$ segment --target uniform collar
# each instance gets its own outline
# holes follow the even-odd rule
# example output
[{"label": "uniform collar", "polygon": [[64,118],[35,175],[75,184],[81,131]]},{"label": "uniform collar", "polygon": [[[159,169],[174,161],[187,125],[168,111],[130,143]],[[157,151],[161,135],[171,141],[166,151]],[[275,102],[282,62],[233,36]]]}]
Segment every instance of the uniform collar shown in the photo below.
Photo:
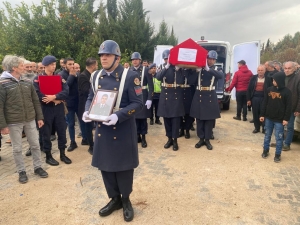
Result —
[{"label": "uniform collar", "polygon": [[120,78],[123,72],[124,68],[120,65],[118,65],[118,66],[114,71],[107,73],[109,72],[106,72],[103,68],[101,75],[104,76],[111,76],[115,78]]}]

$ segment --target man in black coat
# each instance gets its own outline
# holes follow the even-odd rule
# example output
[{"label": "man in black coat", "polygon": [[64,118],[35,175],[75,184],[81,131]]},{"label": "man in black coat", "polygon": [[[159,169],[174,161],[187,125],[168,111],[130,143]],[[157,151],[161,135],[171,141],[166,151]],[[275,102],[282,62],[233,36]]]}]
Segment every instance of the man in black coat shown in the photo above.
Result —
[{"label": "man in black coat", "polygon": [[88,153],[93,154],[93,145],[94,147],[92,131],[93,127],[93,122],[85,122],[82,120],[82,116],[85,110],[85,106],[88,96],[91,84],[90,81],[91,73],[93,73],[98,67],[98,63],[96,59],[91,57],[86,60],[86,68],[78,77],[78,91],[79,95],[78,112],[78,116],[80,124],[82,135],[82,141],[81,145],[87,142],[89,145]]},{"label": "man in black coat", "polygon": [[106,122],[97,122],[95,134],[92,166],[96,167],[101,171],[106,190],[108,195],[111,200],[108,204],[99,211],[99,216],[108,216],[114,211],[123,208],[124,221],[131,221],[134,216],[133,209],[129,197],[132,190],[134,169],[138,166],[139,162],[138,158],[137,135],[136,130],[135,115],[141,111],[143,106],[142,97],[142,88],[140,84],[139,78],[137,73],[131,70],[123,68],[120,63],[121,52],[118,44],[111,40],[106,40],[100,46],[98,54],[99,54],[101,63],[103,70],[92,73],[91,85],[91,89],[87,100],[83,117],[83,121],[90,121],[88,118],[88,112],[95,93],[98,89],[119,91],[113,114],[108,117]]}]

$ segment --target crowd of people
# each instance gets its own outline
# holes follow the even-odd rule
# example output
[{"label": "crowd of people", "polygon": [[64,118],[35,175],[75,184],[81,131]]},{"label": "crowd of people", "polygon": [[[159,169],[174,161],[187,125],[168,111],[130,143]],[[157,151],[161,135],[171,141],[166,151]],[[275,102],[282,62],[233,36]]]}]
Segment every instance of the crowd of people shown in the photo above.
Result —
[{"label": "crowd of people", "polygon": [[[74,151],[78,146],[75,140],[75,126],[76,116],[80,129],[81,145],[88,145],[88,151],[92,156],[92,165],[100,170],[110,202],[99,211],[99,216],[109,216],[113,211],[123,208],[124,221],[131,221],[135,215],[129,197],[132,191],[134,169],[138,166],[138,142],[145,149],[148,145],[146,137],[148,133],[148,118],[151,124],[164,125],[167,140],[164,146],[167,150],[171,145],[174,151],[179,150],[178,138],[183,136],[188,140],[195,121],[196,131],[199,140],[195,145],[195,149],[204,146],[209,150],[213,149],[210,139],[214,139],[213,130],[220,115],[220,110],[215,88],[219,79],[225,79],[225,73],[219,68],[214,66],[218,58],[217,52],[212,50],[207,53],[206,67],[192,69],[180,68],[168,62],[170,50],[165,50],[162,55],[164,62],[161,66],[144,60],[139,52],[134,52],[131,56],[131,66],[129,62],[121,63],[121,52],[119,46],[115,41],[107,40],[100,45],[98,53],[102,69],[98,71],[98,59],[90,57],[86,60],[85,69],[81,72],[79,64],[69,57],[60,59],[60,68],[56,70],[56,58],[51,55],[45,56],[40,63],[30,62],[20,57],[12,55],[5,56],[2,63],[3,71],[0,78],[0,126],[2,134],[9,134],[20,183],[26,183],[28,179],[22,154],[22,138],[26,135],[30,148],[25,154],[33,157],[34,173],[45,179],[49,174],[42,168],[41,151],[46,154],[46,163],[55,167],[60,164],[52,155],[52,142],[57,138],[60,160],[66,164],[71,164],[72,160],[66,155],[66,151]],[[230,92],[236,87],[237,107],[237,115],[232,119],[247,121],[247,106],[252,106],[254,128],[253,133],[259,133],[261,127],[265,137],[262,157],[267,158],[269,154],[271,136],[274,128],[276,140],[275,162],[280,162],[281,150],[289,150],[292,141],[294,119],[300,112],[300,76],[297,70],[297,64],[293,62],[285,62],[282,69],[280,62],[269,61],[258,66],[256,76],[249,70],[245,61],[241,59],[238,63],[239,70],[234,74],[232,82],[226,91]],[[49,77],[58,77],[60,90],[53,94],[46,94],[42,88],[42,80]],[[106,104],[110,90],[118,93],[113,108]],[[105,116],[105,120],[92,120],[88,114],[97,114]],[[99,91],[105,91],[97,103],[95,99]],[[70,143],[67,147],[66,128],[68,128]],[[287,134],[284,139],[283,131],[286,124]],[[54,87],[54,83],[47,83],[48,88]]]}]

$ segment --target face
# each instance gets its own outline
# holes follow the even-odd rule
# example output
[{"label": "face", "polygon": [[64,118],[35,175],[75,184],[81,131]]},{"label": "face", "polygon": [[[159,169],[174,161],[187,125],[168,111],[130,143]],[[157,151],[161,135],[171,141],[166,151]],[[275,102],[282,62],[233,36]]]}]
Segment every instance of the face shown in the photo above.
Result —
[{"label": "face", "polygon": [[148,66],[148,62],[143,62],[143,66],[147,67]]},{"label": "face", "polygon": [[45,71],[47,71],[49,73],[54,73],[54,72],[56,68],[56,62],[54,62],[52,63],[47,66],[45,66]]},{"label": "face", "polygon": [[294,63],[288,62],[286,64],[285,62],[284,68],[284,72],[286,76],[288,76],[294,73],[296,69],[294,65],[292,64]]},{"label": "face", "polygon": [[208,66],[212,66],[216,63],[216,59],[208,58],[207,57],[207,62]]},{"label": "face", "polygon": [[38,63],[38,67],[37,71],[38,73],[42,73],[43,72],[45,68],[42,64],[43,63]]},{"label": "face", "polygon": [[134,59],[132,60],[132,64],[135,68],[136,67],[140,66],[141,60],[139,59]]},{"label": "face", "polygon": [[275,69],[278,71],[282,70],[281,69],[279,65],[277,64],[275,64]]},{"label": "face", "polygon": [[105,104],[107,100],[107,96],[102,96],[101,100],[101,104]]},{"label": "face", "polygon": [[[120,57],[118,57],[112,54],[101,54],[100,56],[100,60],[102,67],[106,70],[110,69],[109,72],[114,70],[118,65],[120,61]],[[112,66],[115,60],[116,58],[116,61],[113,67],[111,69],[110,67]]]},{"label": "face", "polygon": [[167,59],[168,61],[167,57],[165,60],[164,58],[164,63],[167,63]]},{"label": "face", "polygon": [[150,73],[154,76],[156,72],[156,67],[154,67],[150,69]]},{"label": "face", "polygon": [[21,63],[17,66],[19,67],[13,67],[13,73],[14,71],[17,75],[21,75],[25,72],[24,67],[25,69],[24,64],[25,63]]},{"label": "face", "polygon": [[74,63],[74,69],[75,71],[80,73],[80,65],[78,63]]},{"label": "face", "polygon": [[65,65],[65,69],[68,71],[74,70],[74,61],[70,61],[72,60],[68,61],[67,61]]},{"label": "face", "polygon": [[60,61],[60,65],[63,69],[65,65],[64,63],[64,60],[62,58]]},{"label": "face", "polygon": [[27,72],[28,73],[32,72],[32,64],[30,63],[26,64],[24,64],[24,68],[25,72],[24,70],[25,74]]},{"label": "face", "polygon": [[257,69],[258,76],[260,77],[264,77],[264,75],[266,71],[265,67],[261,66],[260,65]]},{"label": "face", "polygon": [[37,66],[35,62],[30,63],[32,64],[32,71],[35,72],[36,72],[37,68]]},{"label": "face", "polygon": [[129,68],[129,63],[124,63],[124,68],[127,68],[125,69]]}]

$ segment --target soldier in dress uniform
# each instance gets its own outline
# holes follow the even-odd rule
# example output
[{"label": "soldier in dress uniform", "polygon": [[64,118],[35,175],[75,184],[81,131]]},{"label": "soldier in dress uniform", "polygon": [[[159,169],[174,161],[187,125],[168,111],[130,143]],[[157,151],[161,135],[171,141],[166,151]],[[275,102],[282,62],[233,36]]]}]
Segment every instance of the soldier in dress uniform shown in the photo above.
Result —
[{"label": "soldier in dress uniform", "polygon": [[150,109],[152,104],[152,100],[154,88],[152,77],[150,73],[149,72],[149,68],[141,65],[141,57],[140,53],[136,52],[134,52],[131,57],[132,62],[132,66],[130,69],[138,73],[142,88],[143,96],[143,102],[145,106],[143,108],[141,112],[135,115],[136,121],[138,139],[138,143],[141,142],[141,146],[146,149],[147,145],[147,144],[145,136],[147,134],[148,130],[147,118],[151,118],[151,111]]},{"label": "soldier in dress uniform", "polygon": [[217,59],[217,52],[213,50],[208,52],[207,59],[207,63],[204,69],[194,71],[194,73],[199,73],[197,81],[197,85],[196,89],[191,106],[190,115],[196,119],[197,123],[197,136],[201,139],[194,147],[199,148],[205,144],[208,150],[214,149],[209,140],[212,136],[212,130],[215,123],[215,119],[220,118],[220,111],[217,96],[215,89],[216,84],[218,79],[224,79],[224,75],[222,72],[215,70],[213,66]]},{"label": "soldier in dress uniform", "polygon": [[167,49],[163,51],[162,56],[162,57],[164,61],[164,63],[160,65],[158,69],[161,70],[165,68],[165,67],[168,63],[168,59],[170,52],[170,51],[171,50]]},{"label": "soldier in dress uniform", "polygon": [[135,115],[141,111],[143,106],[142,97],[142,90],[138,74],[128,69],[124,69],[120,62],[121,52],[118,44],[114,41],[110,40],[106,40],[101,44],[98,52],[103,70],[94,72],[91,76],[91,89],[86,104],[83,119],[86,122],[92,122],[88,118],[88,112],[95,93],[96,89],[113,90],[118,91],[118,96],[115,107],[114,113],[109,116],[106,122],[97,122],[94,141],[94,145],[92,162],[92,166],[96,167],[101,170],[102,176],[107,193],[111,201],[99,211],[99,216],[108,216],[114,211],[123,208],[124,221],[131,221],[134,216],[133,208],[129,199],[129,196],[132,191],[134,169],[138,166],[139,162],[138,158],[137,135],[136,130]]},{"label": "soldier in dress uniform", "polygon": [[161,81],[162,81],[162,85],[159,103],[158,112],[158,116],[164,117],[164,122],[166,133],[167,138],[168,136],[168,140],[164,147],[164,148],[168,148],[173,144],[173,150],[177,151],[179,147],[178,146],[177,139],[179,136],[180,123],[180,119],[185,113],[183,101],[183,90],[180,85],[184,85],[184,79],[183,70],[167,63],[164,69],[157,74],[156,78]]}]

